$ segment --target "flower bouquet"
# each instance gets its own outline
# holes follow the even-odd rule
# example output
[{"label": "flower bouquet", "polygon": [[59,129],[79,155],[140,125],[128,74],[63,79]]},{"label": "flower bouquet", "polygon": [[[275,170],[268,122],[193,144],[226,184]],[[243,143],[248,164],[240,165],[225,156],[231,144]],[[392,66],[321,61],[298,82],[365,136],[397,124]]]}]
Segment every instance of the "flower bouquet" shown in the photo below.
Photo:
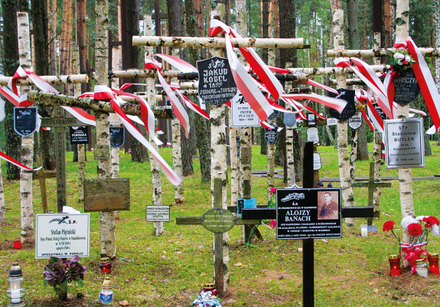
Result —
[{"label": "flower bouquet", "polygon": [[47,264],[42,272],[46,283],[53,287],[59,299],[65,301],[67,298],[67,286],[74,281],[82,286],[84,278],[87,268],[85,265],[80,264],[80,260],[79,256],[75,256],[68,260],[65,258],[61,259],[56,257],[51,257],[48,264]]},{"label": "flower bouquet", "polygon": [[392,68],[392,72],[391,74],[396,76],[398,78],[401,74],[410,69],[412,69],[412,63],[413,63],[417,62],[413,60],[411,56],[406,49],[400,48],[393,48],[387,53],[389,53],[390,59],[390,64]]},{"label": "flower bouquet", "polygon": [[439,221],[436,217],[430,216],[419,216],[415,218],[408,216],[402,219],[401,224],[402,228],[407,230],[410,236],[410,243],[405,243],[401,242],[399,237],[394,233],[394,229],[395,221],[386,221],[383,226],[383,231],[391,231],[392,233],[398,241],[399,251],[398,256],[402,258],[410,263],[412,273],[416,272],[416,259],[422,259],[426,260],[428,256],[427,248],[429,231],[431,231],[433,235],[439,235]]}]

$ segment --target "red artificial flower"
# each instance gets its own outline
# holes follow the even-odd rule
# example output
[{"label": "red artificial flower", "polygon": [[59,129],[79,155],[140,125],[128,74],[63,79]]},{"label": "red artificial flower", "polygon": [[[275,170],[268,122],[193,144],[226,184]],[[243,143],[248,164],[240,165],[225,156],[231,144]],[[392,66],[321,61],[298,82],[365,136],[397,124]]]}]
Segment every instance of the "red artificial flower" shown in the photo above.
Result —
[{"label": "red artificial flower", "polygon": [[386,221],[383,225],[383,231],[389,231],[393,229],[394,227],[395,222],[390,220],[388,221]]},{"label": "red artificial flower", "polygon": [[273,230],[276,226],[276,220],[271,220],[270,224],[269,225]]},{"label": "red artificial flower", "polygon": [[425,223],[424,227],[427,228],[432,228],[433,224],[435,224],[434,220],[431,217],[431,216],[427,217],[424,217],[422,220],[422,222],[426,222]]},{"label": "red artificial flower", "polygon": [[434,225],[435,224],[440,225],[440,221],[435,217],[433,216],[428,217],[431,218],[431,219]]},{"label": "red artificial flower", "polygon": [[275,194],[277,189],[275,187],[271,187],[270,191],[270,195]]},{"label": "red artificial flower", "polygon": [[409,64],[408,61],[404,60],[406,61],[403,61],[404,66],[405,65],[408,65]]},{"label": "red artificial flower", "polygon": [[408,233],[413,237],[417,237],[422,234],[423,230],[421,225],[418,223],[412,223],[408,225]]}]

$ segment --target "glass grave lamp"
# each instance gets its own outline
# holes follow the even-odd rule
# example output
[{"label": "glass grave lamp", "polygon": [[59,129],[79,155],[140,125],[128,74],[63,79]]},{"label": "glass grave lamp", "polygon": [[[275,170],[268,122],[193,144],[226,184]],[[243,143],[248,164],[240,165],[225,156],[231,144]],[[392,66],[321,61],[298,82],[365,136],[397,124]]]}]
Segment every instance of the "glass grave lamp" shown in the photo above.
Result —
[{"label": "glass grave lamp", "polygon": [[390,275],[393,276],[399,276],[401,275],[400,264],[400,257],[397,255],[391,255],[389,256],[390,270]]},{"label": "glass grave lamp", "polygon": [[440,275],[439,268],[439,263],[438,265],[439,259],[439,254],[437,253],[430,253],[428,256],[429,268],[431,273],[435,275]]},{"label": "glass grave lamp", "polygon": [[112,282],[108,276],[106,276],[104,282],[103,280],[102,289],[99,295],[100,302],[104,305],[110,305],[113,300]]},{"label": "glass grave lamp", "polygon": [[109,257],[103,257],[102,256],[100,266],[102,274],[103,273],[111,273],[111,267],[112,265]]},{"label": "glass grave lamp", "polygon": [[14,262],[9,272],[9,276],[8,281],[10,282],[10,286],[8,290],[7,291],[7,296],[12,299],[9,305],[8,303],[8,307],[13,307],[24,306],[24,302],[20,299],[24,296],[25,292],[25,291],[21,284],[24,279],[22,274],[22,270],[18,264],[18,262]]}]

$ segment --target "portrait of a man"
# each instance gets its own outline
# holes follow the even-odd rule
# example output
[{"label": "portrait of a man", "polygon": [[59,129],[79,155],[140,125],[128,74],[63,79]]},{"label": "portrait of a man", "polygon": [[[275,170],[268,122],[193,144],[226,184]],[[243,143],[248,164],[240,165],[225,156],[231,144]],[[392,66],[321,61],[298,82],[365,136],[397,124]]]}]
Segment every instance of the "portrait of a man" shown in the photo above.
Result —
[{"label": "portrait of a man", "polygon": [[318,192],[318,220],[327,219],[338,219],[339,214],[339,210],[337,192],[329,191],[321,191],[323,192]]}]

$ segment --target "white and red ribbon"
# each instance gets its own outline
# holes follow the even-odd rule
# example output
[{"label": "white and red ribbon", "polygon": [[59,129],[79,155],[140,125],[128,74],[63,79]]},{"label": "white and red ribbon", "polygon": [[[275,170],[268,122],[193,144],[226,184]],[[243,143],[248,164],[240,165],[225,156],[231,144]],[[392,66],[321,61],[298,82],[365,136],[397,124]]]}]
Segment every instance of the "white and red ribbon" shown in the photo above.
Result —
[{"label": "white and red ribbon", "polygon": [[412,64],[412,67],[416,78],[419,85],[428,109],[430,115],[436,128],[439,129],[440,125],[440,96],[437,91],[435,83],[430,70],[423,56],[416,45],[410,36],[406,41],[409,53],[416,62]]},{"label": "white and red ribbon", "polygon": [[168,180],[175,186],[179,185],[182,181],[155,149],[127,116],[123,111],[118,102],[111,89],[105,86],[96,85],[95,88],[95,96],[94,96],[96,100],[110,100],[111,105],[113,109],[118,116],[125,127],[130,134],[134,137],[144,146],[149,150],[155,160],[157,161]]},{"label": "white and red ribbon", "polygon": [[[266,120],[269,115],[273,112],[273,108],[261,92],[257,84],[252,79],[245,67],[239,61],[233,49],[230,36],[239,37],[239,35],[232,29],[220,21],[213,19],[211,21],[210,36],[216,35],[222,31],[226,32],[225,33],[227,58],[233,75],[233,77],[238,89],[260,119],[262,121]],[[240,48],[240,51],[245,54],[245,56],[252,68],[254,70],[275,99],[278,99],[280,89],[274,84],[279,82],[273,75],[266,66],[253,51],[252,48]],[[270,84],[273,78],[274,83]]]},{"label": "white and red ribbon", "polygon": [[[189,138],[190,126],[189,119],[188,115],[186,111],[179,100],[176,96],[173,91],[160,72],[161,68],[161,64],[157,61],[153,59],[148,59],[145,63],[145,69],[156,69],[158,78],[172,105],[175,114],[185,131],[186,138]],[[167,56],[166,58],[172,57],[173,59],[177,57]],[[154,55],[161,57],[164,55],[158,55]],[[177,62],[179,61],[174,61]]]},{"label": "white and red ribbon", "polygon": [[24,165],[6,154],[0,151],[0,158],[1,158],[18,167],[24,170],[29,171],[37,171],[41,169],[43,167],[41,166],[35,169],[30,168]]}]

